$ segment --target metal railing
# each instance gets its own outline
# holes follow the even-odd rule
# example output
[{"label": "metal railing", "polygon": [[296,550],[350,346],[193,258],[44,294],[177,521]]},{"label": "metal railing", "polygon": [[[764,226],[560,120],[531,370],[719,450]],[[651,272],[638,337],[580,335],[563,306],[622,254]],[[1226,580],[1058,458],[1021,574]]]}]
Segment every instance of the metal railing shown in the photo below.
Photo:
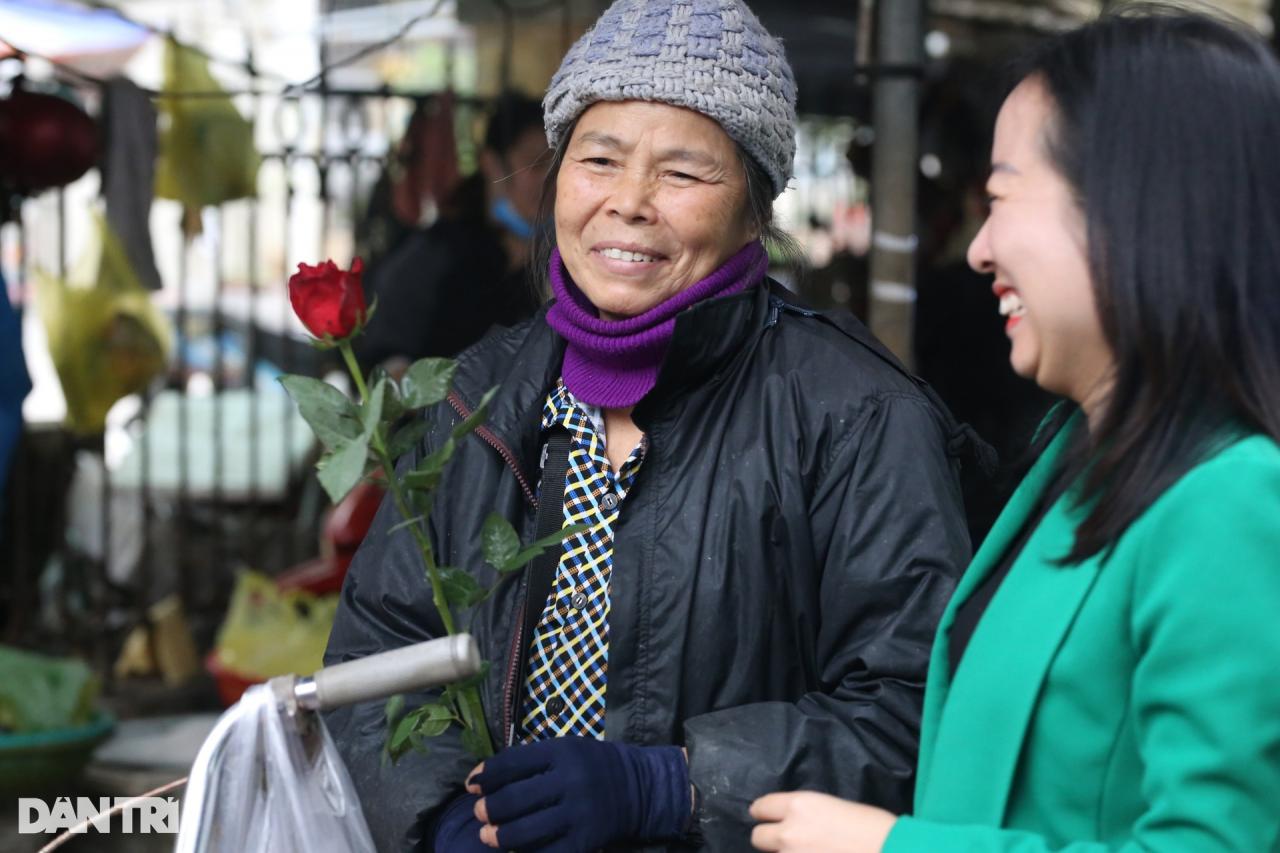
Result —
[{"label": "metal railing", "polygon": [[[284,96],[236,95],[240,110],[253,125],[261,159],[256,198],[229,201],[202,211],[203,233],[190,240],[182,233],[178,203],[156,200],[151,223],[163,288],[152,295],[173,328],[175,345],[168,368],[145,392],[115,404],[102,434],[75,435],[53,422],[27,423],[9,483],[6,531],[0,541],[0,642],[56,634],[55,643],[89,653],[106,665],[124,631],[146,619],[146,608],[168,592],[179,595],[200,641],[208,641],[240,567],[274,573],[318,554],[319,521],[326,503],[314,479],[310,432],[272,376],[281,371],[321,376],[338,366],[331,356],[310,347],[288,304],[285,282],[299,261],[347,263],[357,250],[356,233],[375,183],[384,178],[408,115],[435,94],[327,89]],[[93,171],[75,185],[24,201],[16,220],[0,228],[0,259],[25,325],[39,331],[37,269],[64,279],[89,227],[97,177]],[[483,105],[474,99],[457,99],[461,114]],[[34,369],[47,355],[27,352]]]},{"label": "metal railing", "polygon": [[[325,499],[313,476],[310,433],[270,375],[289,371],[319,376],[339,367],[333,358],[310,347],[287,302],[285,282],[298,263],[331,258],[343,265],[359,250],[358,234],[376,183],[383,179],[414,106],[436,94],[332,89],[323,87],[283,97],[237,94],[237,105],[253,126],[261,161],[257,197],[227,202],[202,211],[203,234],[188,241],[177,202],[155,200],[151,226],[163,288],[152,295],[172,325],[176,344],[168,370],[144,393],[116,404],[103,434],[77,437],[51,423],[29,424],[9,485],[8,534],[0,539],[0,560],[10,561],[0,580],[0,641],[54,634],[53,642],[95,656],[105,672],[124,632],[146,620],[147,607],[168,592],[179,595],[201,646],[210,642],[239,567],[274,573],[315,556]],[[83,238],[98,180],[93,172],[77,185],[25,201],[19,219],[0,230],[0,257],[27,324],[37,324],[35,274],[37,266],[64,278]],[[848,122],[802,121],[802,155],[787,217],[798,226],[831,221],[833,208],[848,207],[860,191],[844,158],[852,128]],[[469,127],[471,113],[486,106],[480,99],[454,97],[459,127]],[[64,514],[68,485],[83,503]],[[463,137],[458,155],[465,168],[474,157]]]}]

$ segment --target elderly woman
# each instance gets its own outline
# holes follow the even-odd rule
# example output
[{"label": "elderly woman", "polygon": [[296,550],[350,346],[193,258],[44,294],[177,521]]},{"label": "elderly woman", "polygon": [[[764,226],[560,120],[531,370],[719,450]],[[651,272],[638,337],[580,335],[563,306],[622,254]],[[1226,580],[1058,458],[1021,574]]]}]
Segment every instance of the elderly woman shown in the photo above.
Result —
[{"label": "elderly woman", "polygon": [[[491,733],[504,748],[480,768],[449,734],[392,767],[383,767],[384,711],[373,705],[335,712],[329,720],[382,849],[594,851],[606,846],[655,844],[739,851],[749,843],[748,803],[778,787],[817,787],[901,810],[910,800],[929,639],[969,550],[949,445],[962,444],[963,431],[855,320],[810,311],[765,278],[771,205],[789,177],[794,149],[794,84],[781,48],[740,0],[621,0],[569,51],[545,98],[555,242],[546,264],[555,302],[531,322],[487,338],[462,355],[449,403],[429,412],[430,431],[409,465],[443,441],[490,387],[499,386],[486,426],[457,450],[430,523],[442,564],[465,567],[485,586],[496,581],[479,556],[481,523],[496,510],[532,540],[536,519],[591,528],[566,540],[547,590],[507,582],[468,616],[468,627],[493,665],[481,688]],[[415,550],[406,535],[386,535],[400,520],[390,503],[383,507],[348,576],[326,660],[331,663],[442,634]]]},{"label": "elderly woman", "polygon": [[996,120],[990,181],[991,211],[968,251],[973,268],[993,275],[1010,337],[1013,370],[1072,402],[1042,428],[1043,452],[996,523],[941,622],[930,667],[917,793],[910,817],[816,793],[778,793],[754,803],[757,849],[803,853],[1266,853],[1280,848],[1280,450],[1280,163],[1280,63],[1262,39],[1221,22],[1172,9],[1161,14],[1115,15],[1046,43],[1031,57]]}]

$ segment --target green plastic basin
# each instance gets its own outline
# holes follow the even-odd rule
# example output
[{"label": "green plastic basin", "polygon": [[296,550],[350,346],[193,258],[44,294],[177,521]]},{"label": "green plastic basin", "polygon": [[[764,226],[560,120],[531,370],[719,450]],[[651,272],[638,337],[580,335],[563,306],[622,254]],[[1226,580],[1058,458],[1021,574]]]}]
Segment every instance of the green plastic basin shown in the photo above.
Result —
[{"label": "green plastic basin", "polygon": [[0,733],[0,796],[9,797],[36,796],[47,793],[76,794],[69,788],[90,758],[95,747],[109,736],[115,725],[115,717],[103,711],[98,711],[86,725],[20,734]]}]

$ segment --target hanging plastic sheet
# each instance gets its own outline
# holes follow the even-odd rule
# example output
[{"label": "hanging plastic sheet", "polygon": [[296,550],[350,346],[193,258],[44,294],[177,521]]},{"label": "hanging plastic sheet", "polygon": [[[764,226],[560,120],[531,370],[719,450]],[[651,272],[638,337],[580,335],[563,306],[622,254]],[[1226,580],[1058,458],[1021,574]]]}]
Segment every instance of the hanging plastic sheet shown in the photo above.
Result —
[{"label": "hanging plastic sheet", "polygon": [[[161,130],[155,177],[155,196],[181,201],[185,207],[184,230],[189,237],[200,231],[199,211],[202,207],[256,195],[257,173],[261,159],[255,147],[253,125],[242,116],[229,97],[208,96],[223,90],[209,71],[207,61],[194,51],[171,40],[166,43],[164,89],[180,96],[159,98],[158,103]],[[198,97],[180,97],[181,93],[204,93]]]},{"label": "hanging plastic sheet", "polygon": [[121,245],[99,215],[94,217],[98,245],[89,247],[66,280],[43,273],[37,273],[37,303],[47,333],[49,350],[66,398],[68,428],[81,435],[102,433],[109,408],[122,397],[142,391],[165,367],[171,348],[171,334],[166,320],[134,273]]}]

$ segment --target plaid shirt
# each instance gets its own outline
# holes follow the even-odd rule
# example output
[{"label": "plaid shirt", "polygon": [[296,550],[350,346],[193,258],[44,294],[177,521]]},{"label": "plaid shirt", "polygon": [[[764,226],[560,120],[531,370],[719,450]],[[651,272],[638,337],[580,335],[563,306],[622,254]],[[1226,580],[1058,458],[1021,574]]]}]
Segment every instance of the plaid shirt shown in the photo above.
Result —
[{"label": "plaid shirt", "polygon": [[599,409],[577,401],[561,381],[548,397],[543,410],[543,430],[562,424],[572,436],[563,511],[565,525],[590,524],[592,529],[565,540],[552,591],[535,631],[523,699],[520,737],[526,742],[571,735],[603,738],[607,683],[609,590],[613,551],[613,532],[622,504],[643,460],[645,440],[636,447],[615,476],[606,455],[603,422]]}]

